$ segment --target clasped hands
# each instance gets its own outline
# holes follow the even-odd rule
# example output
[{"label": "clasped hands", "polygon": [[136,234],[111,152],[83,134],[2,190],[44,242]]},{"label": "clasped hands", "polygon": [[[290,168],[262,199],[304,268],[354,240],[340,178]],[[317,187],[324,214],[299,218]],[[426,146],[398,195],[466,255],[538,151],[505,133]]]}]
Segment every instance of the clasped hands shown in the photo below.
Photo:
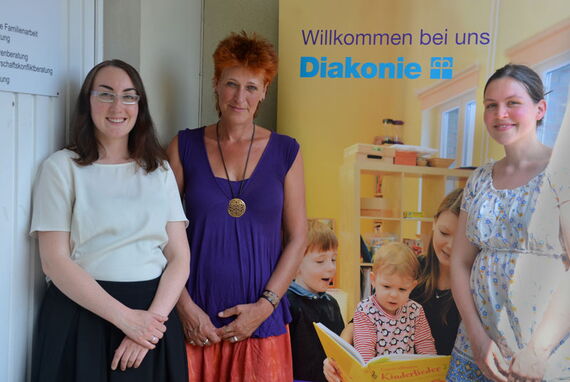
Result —
[{"label": "clasped hands", "polygon": [[[225,310],[219,313],[220,317],[238,316],[235,320],[223,327],[217,328],[212,324],[210,318],[201,309],[197,308],[187,314],[180,313],[185,339],[191,344],[205,346],[222,341],[236,342],[248,338],[273,311],[272,306],[263,299],[255,303],[238,305]],[[130,314],[124,319],[122,325],[118,327],[125,333],[125,337],[115,352],[111,365],[112,370],[119,368],[123,371],[131,367],[137,368],[142,362],[148,351],[154,349],[156,344],[163,336],[166,329],[165,323],[168,318],[151,312],[139,310],[131,310]]]},{"label": "clasped hands", "polygon": [[219,313],[218,316],[224,318],[236,316],[236,319],[229,324],[220,328],[216,328],[212,323],[209,317],[205,312],[198,308],[194,309],[193,312],[182,319],[185,337],[188,343],[197,346],[207,346],[222,341],[237,342],[249,338],[251,335],[273,311],[272,305],[264,300],[260,300],[255,303],[237,305]]},{"label": "clasped hands", "polygon": [[137,368],[141,363],[148,351],[154,349],[159,341],[163,337],[166,330],[165,322],[169,318],[153,312],[142,310],[129,309],[125,315],[121,317],[121,321],[116,326],[126,334],[119,347],[115,351],[111,365],[111,369],[116,370],[118,366],[123,371],[131,367]]}]

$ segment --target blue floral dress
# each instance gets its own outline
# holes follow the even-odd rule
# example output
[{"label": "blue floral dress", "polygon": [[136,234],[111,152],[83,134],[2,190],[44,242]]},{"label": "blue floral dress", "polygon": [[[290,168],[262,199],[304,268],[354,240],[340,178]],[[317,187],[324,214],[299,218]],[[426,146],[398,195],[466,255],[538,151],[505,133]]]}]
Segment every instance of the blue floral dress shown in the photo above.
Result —
[{"label": "blue floral dress", "polygon": [[[512,189],[499,190],[494,187],[492,177],[493,162],[474,171],[467,183],[461,209],[467,213],[466,237],[480,249],[471,270],[470,284],[472,294],[479,316],[488,335],[498,346],[507,361],[527,344],[540,321],[552,295],[566,272],[566,254],[560,234],[559,205],[570,199],[570,183],[561,180],[569,177],[559,177],[547,170],[534,177],[525,185]],[[448,381],[487,381],[474,362],[466,330],[462,322],[459,328],[447,378]],[[570,341],[567,336],[553,352],[550,358],[544,380],[549,381],[570,380]]]}]

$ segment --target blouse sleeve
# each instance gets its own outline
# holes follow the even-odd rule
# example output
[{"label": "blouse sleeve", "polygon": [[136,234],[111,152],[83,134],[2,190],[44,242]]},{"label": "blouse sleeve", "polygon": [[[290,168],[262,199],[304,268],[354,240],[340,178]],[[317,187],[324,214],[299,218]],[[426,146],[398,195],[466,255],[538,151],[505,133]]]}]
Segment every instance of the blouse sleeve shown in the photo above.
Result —
[{"label": "blouse sleeve", "polygon": [[274,140],[276,140],[279,148],[279,152],[278,161],[275,163],[277,167],[276,168],[280,177],[285,177],[291,168],[300,150],[300,145],[295,139],[288,136],[274,133]]},{"label": "blouse sleeve", "polygon": [[479,167],[470,175],[465,186],[461,203],[461,208],[464,212],[468,212],[471,204],[476,194],[477,188],[477,183],[479,183],[479,179],[483,170],[483,167]]},{"label": "blouse sleeve", "polygon": [[293,138],[292,137],[286,153],[286,157],[287,171],[290,169],[297,156],[300,149],[300,146],[298,142]]},{"label": "blouse sleeve", "polygon": [[32,200],[32,221],[30,230],[30,234],[35,238],[38,231],[71,231],[71,219],[75,197],[72,182],[72,175],[70,169],[70,159],[62,160],[63,156],[58,152],[47,159],[43,162],[38,171],[33,189]]}]

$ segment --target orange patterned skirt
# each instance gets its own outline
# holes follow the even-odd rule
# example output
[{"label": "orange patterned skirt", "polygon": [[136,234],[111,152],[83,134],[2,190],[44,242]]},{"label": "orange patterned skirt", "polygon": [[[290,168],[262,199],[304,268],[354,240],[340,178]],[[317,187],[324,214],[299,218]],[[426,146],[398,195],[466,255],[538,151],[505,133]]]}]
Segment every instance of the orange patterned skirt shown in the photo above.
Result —
[{"label": "orange patterned skirt", "polygon": [[252,338],[234,343],[225,341],[212,345],[203,347],[186,344],[190,382],[266,382],[270,381],[281,382],[291,382],[293,378],[291,348],[288,326],[286,334],[264,338]]}]

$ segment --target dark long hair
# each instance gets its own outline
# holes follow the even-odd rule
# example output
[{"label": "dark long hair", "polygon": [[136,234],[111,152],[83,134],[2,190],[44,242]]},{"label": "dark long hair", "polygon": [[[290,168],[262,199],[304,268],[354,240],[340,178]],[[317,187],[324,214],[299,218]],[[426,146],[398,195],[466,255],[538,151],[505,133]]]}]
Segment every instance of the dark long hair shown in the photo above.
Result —
[{"label": "dark long hair", "polygon": [[91,69],[84,81],[78,96],[70,127],[70,144],[66,147],[79,155],[75,160],[79,165],[89,165],[99,159],[99,145],[95,133],[95,127],[91,117],[91,110],[90,99],[95,77],[100,70],[105,67],[114,67],[124,70],[130,78],[139,97],[137,119],[133,128],[129,134],[128,143],[128,149],[130,157],[147,172],[151,172],[164,165],[167,158],[166,153],[159,143],[156,137],[154,125],[150,113],[146,94],[142,80],[138,72],[130,64],[117,59],[101,62]]},{"label": "dark long hair", "polygon": [[[437,281],[440,274],[440,264],[433,246],[433,232],[429,244],[427,253],[425,258],[425,262],[419,280],[418,286],[419,290],[423,290],[423,292],[419,297],[419,304],[424,303],[434,296],[437,285]],[[436,220],[444,211],[449,211],[458,216],[460,211],[460,207],[463,193],[463,188],[457,188],[448,194],[441,203],[434,217]],[[447,322],[447,315],[451,307],[453,299],[450,292],[444,299],[442,304],[442,308],[438,313],[441,320],[445,325]]]}]

